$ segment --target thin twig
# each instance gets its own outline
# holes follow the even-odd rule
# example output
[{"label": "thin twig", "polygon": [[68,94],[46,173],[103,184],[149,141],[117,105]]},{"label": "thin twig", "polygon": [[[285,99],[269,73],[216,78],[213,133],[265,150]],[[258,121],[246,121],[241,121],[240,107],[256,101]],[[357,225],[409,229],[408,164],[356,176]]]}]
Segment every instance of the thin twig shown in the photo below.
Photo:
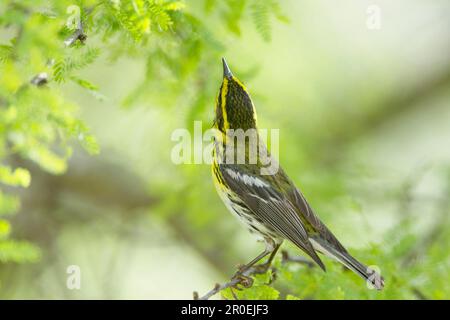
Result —
[{"label": "thin twig", "polygon": [[81,21],[80,22],[75,30],[69,37],[64,40],[64,44],[68,47],[72,46],[78,39],[83,45],[85,43],[83,42],[87,39],[87,35],[84,32]]},{"label": "thin twig", "polygon": [[[84,33],[83,21],[80,19],[75,30],[64,42],[64,44],[68,47],[72,46],[78,39],[83,45],[88,36]],[[101,1],[96,4],[84,10],[84,17],[85,21],[86,19],[94,10],[95,9],[102,4],[103,4],[103,1]]]},{"label": "thin twig", "polygon": [[314,267],[315,265],[313,262],[306,258],[301,256],[292,256],[285,250],[283,250],[282,253],[282,264],[285,264],[289,262],[293,262],[306,265],[307,266],[310,268]]},{"label": "thin twig", "polygon": [[[217,283],[214,288],[201,297],[200,298],[198,292],[194,291],[193,296],[194,300],[207,300],[216,294],[223,290],[228,288],[233,289],[241,290],[245,288],[249,288],[253,285],[253,281],[252,277],[253,275],[265,273],[270,268],[260,268],[264,265],[256,265],[242,272],[237,274],[231,278],[228,282],[221,284]],[[314,263],[308,260],[307,258],[299,256],[290,256],[287,251],[283,250],[282,253],[282,264],[291,263],[291,262],[303,264],[310,268],[314,267]],[[275,280],[276,269],[274,267],[270,267],[274,275],[271,282],[269,284]],[[237,298],[233,290],[232,293],[235,299]]]},{"label": "thin twig", "polygon": [[[83,21],[80,19],[78,22],[77,26],[73,33],[67,38],[64,41],[65,46],[68,47],[73,46],[78,39],[82,45],[84,44],[87,37],[86,33],[85,33],[83,25]],[[39,87],[43,86],[47,84],[49,80],[48,73],[43,72],[34,76],[29,82],[34,85]],[[99,5],[103,3],[102,0],[98,3],[85,10],[84,19],[94,11]],[[49,66],[51,66],[54,60],[50,58]],[[21,34],[22,29],[18,30]]]},{"label": "thin twig", "polygon": [[30,83],[34,85],[39,87],[44,85],[47,84],[48,80],[48,75],[46,72],[42,72],[33,77],[30,81]]},{"label": "thin twig", "polygon": [[249,288],[253,285],[253,281],[252,276],[258,274],[266,272],[267,270],[262,271],[260,266],[258,265],[249,268],[241,273],[237,274],[232,277],[230,281],[222,284],[217,283],[214,288],[201,297],[199,297],[198,293],[194,291],[194,300],[207,300],[211,297],[223,290],[229,288],[233,288],[238,290],[242,290],[244,288]]}]

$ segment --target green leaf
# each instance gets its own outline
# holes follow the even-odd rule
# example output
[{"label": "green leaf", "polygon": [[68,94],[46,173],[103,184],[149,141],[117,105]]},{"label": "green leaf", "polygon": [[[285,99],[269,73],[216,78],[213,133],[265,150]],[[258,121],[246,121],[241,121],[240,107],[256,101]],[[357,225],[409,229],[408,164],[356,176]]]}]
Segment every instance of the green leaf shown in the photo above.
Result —
[{"label": "green leaf", "polygon": [[[279,291],[272,287],[266,284],[272,280],[273,276],[271,270],[270,270],[264,274],[259,274],[253,277],[254,281],[253,286],[247,289],[239,290],[233,290],[238,299],[251,300],[274,300],[278,299],[280,295]],[[224,290],[221,292],[222,296],[226,299],[234,299],[234,296],[230,288]]]},{"label": "green leaf", "polygon": [[13,57],[13,46],[7,45],[0,45],[0,63],[3,63],[9,60]]},{"label": "green leaf", "polygon": [[2,165],[0,165],[0,182],[12,186],[17,186],[28,187],[30,183],[31,179],[31,177],[29,171],[25,169],[21,168],[16,168],[13,172],[10,167]]},{"label": "green leaf", "polygon": [[39,261],[41,257],[41,250],[35,245],[25,241],[4,240],[0,242],[0,262],[3,263],[9,262],[20,263],[31,263]]},{"label": "green leaf", "polygon": [[99,154],[100,152],[100,148],[95,137],[89,134],[80,133],[79,137],[78,138],[82,146],[89,154],[94,155]]},{"label": "green leaf", "polygon": [[100,153],[100,148],[94,136],[90,134],[87,126],[82,122],[78,120],[73,120],[68,126],[67,130],[69,135],[73,136],[79,141],[81,145],[89,154],[94,155]]},{"label": "green leaf", "polygon": [[77,54],[73,54],[63,59],[57,60],[53,66],[53,79],[58,83],[64,83],[67,79],[71,77],[73,72],[84,68],[88,66],[94,62],[101,54],[101,50],[98,48],[89,47],[85,48],[83,47]]},{"label": "green leaf", "polygon": [[186,6],[186,5],[184,1],[171,1],[171,2],[164,4],[164,9],[168,11],[178,11],[183,10]]},{"label": "green leaf", "polygon": [[0,220],[0,240],[4,240],[5,239],[9,236],[11,229],[10,223],[8,221],[1,219]]},{"label": "green leaf", "polygon": [[87,80],[79,78],[75,76],[71,76],[70,79],[77,84],[83,88],[87,89],[89,93],[97,99],[97,100],[102,101],[106,99],[106,97],[98,91],[100,89],[96,85]]},{"label": "green leaf", "polygon": [[67,163],[65,157],[62,157],[44,147],[43,145],[38,145],[26,151],[26,156],[31,160],[35,162],[41,166],[45,170],[51,173],[56,174],[61,174],[65,172],[67,168]]},{"label": "green leaf", "polygon": [[270,41],[271,39],[270,10],[269,6],[268,1],[254,0],[251,7],[252,20],[257,30],[265,41]]},{"label": "green leaf", "polygon": [[73,76],[71,76],[70,79],[82,87],[88,89],[88,90],[92,90],[97,91],[98,89],[98,87],[87,80],[83,79]]},{"label": "green leaf", "polygon": [[[255,285],[250,288],[241,290],[233,290],[238,299],[243,300],[277,300],[280,294],[277,290],[270,286],[266,285]],[[222,296],[226,299],[232,300],[234,297],[230,288],[222,291]]]},{"label": "green leaf", "polygon": [[273,0],[254,0],[250,7],[252,19],[255,27],[265,41],[270,41],[272,36],[271,35],[271,18],[274,17],[278,20],[285,23],[289,23],[289,18],[283,14],[280,6],[278,2]]}]

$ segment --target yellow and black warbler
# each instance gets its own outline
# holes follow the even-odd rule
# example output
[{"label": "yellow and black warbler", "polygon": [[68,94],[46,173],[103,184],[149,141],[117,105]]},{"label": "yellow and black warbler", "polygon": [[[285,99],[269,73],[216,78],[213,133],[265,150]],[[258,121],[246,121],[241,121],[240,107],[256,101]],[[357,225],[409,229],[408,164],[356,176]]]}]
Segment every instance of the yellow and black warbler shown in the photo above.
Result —
[{"label": "yellow and black warbler", "polygon": [[[244,162],[232,161],[227,157],[227,148],[232,148],[235,152],[239,153],[238,147],[230,133],[239,130],[256,130],[256,111],[249,94],[246,88],[231,72],[225,60],[223,58],[223,81],[216,101],[214,127],[219,134],[216,134],[212,168],[213,178],[219,195],[229,210],[234,214],[247,226],[251,233],[256,235],[265,242],[265,250],[249,263],[241,267],[237,275],[247,270],[265,257],[270,255],[267,261],[263,266],[269,267],[272,261],[284,239],[289,240],[305,252],[325,271],[325,267],[317,252],[330,257],[338,261],[370,283],[377,289],[383,289],[384,281],[380,275],[352,257],[326,226],[319,219],[302,194],[286,174],[280,166],[274,174],[261,174],[262,162],[258,151],[256,155],[257,159],[251,164],[249,151],[251,142],[246,139],[244,145]],[[266,151],[266,147],[256,133],[258,139],[256,143],[258,148]]]}]

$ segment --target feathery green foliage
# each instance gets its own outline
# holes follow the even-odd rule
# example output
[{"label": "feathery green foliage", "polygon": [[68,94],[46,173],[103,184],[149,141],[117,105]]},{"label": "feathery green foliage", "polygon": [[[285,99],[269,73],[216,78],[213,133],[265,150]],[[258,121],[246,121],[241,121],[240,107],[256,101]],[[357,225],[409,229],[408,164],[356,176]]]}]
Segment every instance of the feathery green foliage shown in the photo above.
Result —
[{"label": "feathery green foliage", "polygon": [[[114,61],[125,56],[145,57],[147,61],[145,79],[124,101],[124,105],[129,106],[150,99],[147,88],[160,91],[160,97],[170,97],[170,104],[182,98],[186,106],[192,106],[193,114],[203,110],[210,100],[214,91],[202,78],[210,61],[217,60],[223,47],[211,29],[201,19],[190,12],[188,3],[184,1],[156,0],[111,1],[105,0],[21,1],[7,0],[0,3],[0,26],[9,36],[9,41],[0,45],[0,184],[18,188],[27,188],[31,180],[30,172],[16,164],[18,158],[35,163],[44,170],[53,174],[63,174],[67,169],[67,161],[72,154],[73,143],[79,143],[89,154],[98,154],[100,149],[89,129],[77,115],[78,106],[63,94],[62,87],[68,82],[73,82],[98,99],[104,99],[100,88],[82,75],[84,71],[100,60],[108,59]],[[0,220],[0,261],[26,262],[38,259],[38,249],[31,244],[8,239],[12,230],[8,220]],[[5,192],[0,192],[0,215],[12,214],[20,209],[18,198]],[[233,21],[238,22],[244,12],[245,2],[232,1],[226,6],[235,13],[240,11]],[[257,28],[266,39],[268,31],[268,22],[264,21],[264,28]],[[186,99],[189,90],[195,90],[194,98]],[[194,78],[199,79],[193,87],[187,84]],[[272,5],[274,1],[266,1]]]},{"label": "feathery green foliage", "polygon": [[[217,92],[220,69],[220,57],[226,54],[227,45],[253,28],[266,43],[272,39],[272,24],[289,21],[280,8],[280,2],[273,0],[179,1],[165,0],[4,0],[0,2],[0,158],[0,267],[16,263],[34,263],[46,258],[47,251],[26,240],[15,223],[15,218],[27,219],[29,213],[21,207],[21,199],[41,171],[51,175],[61,175],[67,172],[70,156],[80,147],[93,156],[100,153],[100,147],[95,137],[80,115],[78,104],[88,98],[107,100],[101,86],[89,77],[89,70],[103,64],[115,65],[119,60],[133,59],[143,63],[141,80],[120,103],[127,108],[150,105],[164,107],[168,114],[178,116],[191,126],[193,120],[212,120],[212,104]],[[359,119],[372,121],[365,110],[328,112],[339,104],[340,95],[336,94],[329,109],[319,109],[329,102],[316,96],[313,87],[301,86],[305,99],[297,102],[299,111],[282,113],[280,105],[273,105],[278,118],[292,134],[282,136],[283,144],[295,146],[291,154],[282,154],[283,165],[296,182],[305,182],[305,191],[310,202],[331,229],[339,224],[328,223],[332,219],[343,221],[348,211],[357,212],[373,200],[379,203],[394,199],[405,217],[392,224],[379,243],[355,250],[349,249],[360,261],[380,266],[387,287],[381,292],[367,289],[364,281],[326,258],[327,273],[301,264],[275,262],[276,274],[258,275],[252,288],[232,293],[229,289],[222,292],[224,298],[257,299],[399,299],[448,298],[450,277],[449,229],[447,192],[443,200],[431,201],[444,218],[428,218],[436,222],[420,236],[411,223],[420,216],[419,209],[407,206],[412,197],[404,185],[375,199],[377,193],[370,190],[365,198],[356,200],[347,195],[346,183],[353,178],[348,176],[333,152],[344,154],[340,147],[335,147],[334,135],[353,136]],[[169,183],[152,182],[152,212],[176,230],[176,234],[219,265],[222,273],[233,275],[233,262],[247,262],[249,249],[236,246],[239,226],[230,219],[215,194],[210,179],[209,169],[186,166],[175,171]],[[233,69],[247,82],[257,68],[233,62]],[[372,106],[378,106],[387,96],[374,97],[377,88],[364,89],[361,98],[373,100]],[[78,86],[79,100],[67,94],[69,86]],[[318,106],[313,113],[303,114],[303,103]],[[305,179],[312,166],[315,179]],[[302,64],[306,76],[312,77],[312,72]],[[323,130],[323,121],[332,123],[329,129]],[[126,73],[117,83],[129,81]],[[261,119],[269,119],[271,114],[261,114]],[[337,233],[353,228],[346,225]],[[291,254],[300,253],[292,247]],[[352,118],[353,113],[361,117]]]}]

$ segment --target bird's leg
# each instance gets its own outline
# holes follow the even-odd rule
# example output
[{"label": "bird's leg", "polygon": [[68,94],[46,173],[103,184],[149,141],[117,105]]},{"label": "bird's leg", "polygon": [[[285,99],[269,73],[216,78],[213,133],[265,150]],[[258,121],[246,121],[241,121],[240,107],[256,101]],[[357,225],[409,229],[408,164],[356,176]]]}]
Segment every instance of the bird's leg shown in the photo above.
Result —
[{"label": "bird's leg", "polygon": [[281,245],[281,242],[280,244],[276,244],[275,248],[274,248],[266,262],[257,266],[258,268],[258,272],[260,273],[264,273],[268,270],[271,265],[273,260],[277,253]]},{"label": "bird's leg", "polygon": [[266,256],[272,252],[273,251],[268,248],[267,247],[264,251],[255,258],[248,263],[244,265],[239,266],[238,269],[238,270],[234,276],[234,277],[238,276],[242,276],[242,274]]},{"label": "bird's leg", "polygon": [[[245,265],[240,266],[238,270],[232,278],[232,279],[236,279],[240,282],[237,283],[240,284],[245,288],[248,288],[252,286],[253,280],[250,275],[244,274],[251,268],[258,262],[265,257],[270,254],[268,260],[263,264],[254,267],[255,269],[253,273],[265,273],[270,266],[278,250],[282,243],[277,244],[272,240],[266,240],[266,247],[264,251],[251,261]],[[240,290],[236,284],[235,288]]]},{"label": "bird's leg", "polygon": [[278,244],[274,242],[274,241],[270,239],[266,239],[266,246],[265,250],[250,262],[245,265],[239,267],[239,269],[235,275],[236,276],[241,275],[250,268],[262,259],[269,254],[270,254],[269,258],[268,259],[265,263],[258,266],[257,272],[259,273],[263,273],[267,271],[271,264],[277,252],[281,245],[281,243]]}]

